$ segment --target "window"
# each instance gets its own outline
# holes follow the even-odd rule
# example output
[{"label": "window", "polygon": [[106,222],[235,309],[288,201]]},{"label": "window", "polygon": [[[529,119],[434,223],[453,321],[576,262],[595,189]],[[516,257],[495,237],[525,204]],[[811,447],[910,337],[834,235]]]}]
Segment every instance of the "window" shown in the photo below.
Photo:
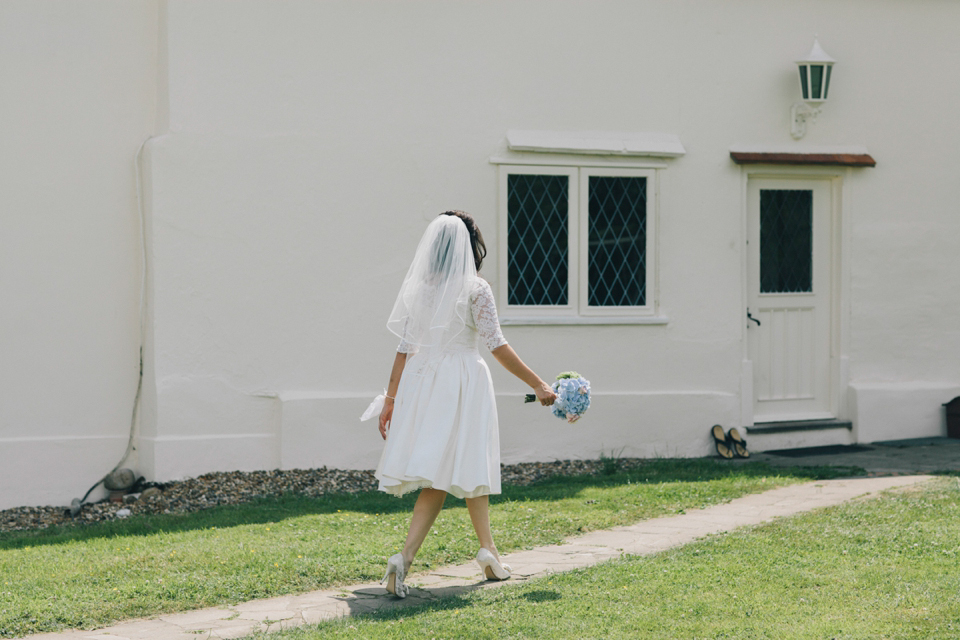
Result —
[{"label": "window", "polygon": [[656,170],[594,167],[508,166],[501,165],[500,294],[504,317],[521,322],[526,318],[566,318],[570,321],[619,317],[653,316],[655,311],[654,271]]},{"label": "window", "polygon": [[813,190],[760,189],[760,293],[792,293],[813,292]]},{"label": "window", "polygon": [[507,178],[507,271],[508,305],[552,305],[567,306],[569,298],[569,183],[568,175],[509,174]]}]

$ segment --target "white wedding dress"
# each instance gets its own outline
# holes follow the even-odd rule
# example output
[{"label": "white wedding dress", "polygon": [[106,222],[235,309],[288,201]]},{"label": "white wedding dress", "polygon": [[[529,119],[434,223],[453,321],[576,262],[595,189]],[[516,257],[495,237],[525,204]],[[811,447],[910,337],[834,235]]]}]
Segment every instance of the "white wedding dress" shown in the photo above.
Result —
[{"label": "white wedding dress", "polygon": [[[478,351],[479,336],[491,351],[507,343],[502,334],[490,285],[478,277],[470,297],[470,310],[463,329],[447,343],[442,352],[426,362],[419,352],[408,356],[396,396],[392,421],[376,473],[380,490],[399,496],[423,487],[433,487],[463,499],[500,493],[500,457],[497,409],[490,371]],[[410,354],[414,349],[402,340],[397,351]]]}]

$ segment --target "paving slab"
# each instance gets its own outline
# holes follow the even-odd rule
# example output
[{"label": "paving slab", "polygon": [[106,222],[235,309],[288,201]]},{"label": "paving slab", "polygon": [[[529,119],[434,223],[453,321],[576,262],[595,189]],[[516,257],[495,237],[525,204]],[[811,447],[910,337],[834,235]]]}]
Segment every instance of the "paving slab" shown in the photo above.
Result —
[{"label": "paving slab", "polygon": [[475,576],[478,572],[478,568],[474,565],[470,564],[453,566],[440,568],[431,573],[433,573],[437,575],[449,577],[458,577],[462,578]]},{"label": "paving slab", "polygon": [[246,637],[251,635],[260,628],[260,625],[248,625],[238,625],[234,627],[226,628],[219,628],[211,630],[209,638],[219,638],[225,640],[231,640]]},{"label": "paving slab", "polygon": [[[960,470],[960,439],[937,437],[877,442],[857,445],[857,449],[839,447],[832,453],[818,453],[818,448],[810,448],[811,455],[791,456],[776,455],[766,452],[753,454],[749,460],[762,461],[778,467],[815,466],[849,466],[860,467],[874,475],[927,473],[950,470]],[[734,464],[744,464],[738,460],[734,460]]]},{"label": "paving slab", "polygon": [[408,579],[411,585],[420,586],[424,589],[434,593],[436,589],[448,587],[461,587],[465,588],[475,586],[480,579],[479,568],[478,566],[470,578],[451,578],[442,574],[416,575],[411,575]]},{"label": "paving slab", "polygon": [[262,625],[258,621],[254,621],[239,619],[224,621],[218,624],[216,629],[197,629],[200,631],[215,633],[218,637],[225,638],[237,638],[244,637],[251,634]]},{"label": "paving slab", "polygon": [[391,597],[379,583],[367,583],[291,596],[284,596],[124,622],[103,629],[34,635],[31,640],[194,640],[200,637],[239,638],[257,631],[275,631],[384,608],[413,605],[482,588],[492,588],[562,571],[589,566],[627,554],[651,554],[681,545],[703,537],[765,522],[776,518],[827,507],[894,488],[914,485],[931,479],[926,475],[876,475],[868,477],[809,482],[744,496],[723,504],[574,537],[559,545],[539,547],[504,555],[502,560],[513,567],[513,577],[506,582],[484,581],[475,562],[411,574],[407,581],[412,587],[411,596],[402,600]]},{"label": "paving slab", "polygon": [[340,617],[341,613],[336,611],[318,608],[310,608],[302,611],[300,616],[305,624],[317,624],[324,621]]},{"label": "paving slab", "polygon": [[214,620],[222,620],[236,616],[235,610],[224,608],[208,608],[184,613],[168,614],[157,616],[162,619],[171,616],[175,616],[179,624],[184,625],[197,624],[201,625]]}]

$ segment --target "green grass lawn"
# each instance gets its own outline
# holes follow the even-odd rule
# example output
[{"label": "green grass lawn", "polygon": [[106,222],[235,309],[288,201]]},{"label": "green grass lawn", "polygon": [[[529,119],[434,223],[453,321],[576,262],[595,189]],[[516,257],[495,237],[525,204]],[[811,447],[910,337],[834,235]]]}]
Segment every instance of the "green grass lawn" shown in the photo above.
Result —
[{"label": "green grass lawn", "polygon": [[[191,609],[380,579],[386,558],[398,550],[404,538],[415,495],[402,499],[373,492],[311,498],[289,495],[184,515],[149,515],[90,526],[0,535],[0,638],[75,627],[93,628],[123,619]],[[528,487],[505,486],[503,495],[494,498],[491,515],[501,552],[562,541],[567,536],[727,501],[739,496],[809,479],[851,474],[851,469],[807,469],[777,470],[761,464],[732,465],[708,460],[655,460],[629,471],[597,476],[555,477]],[[450,499],[422,550],[414,569],[468,561],[476,553],[477,545],[463,501]]]},{"label": "green grass lawn", "polygon": [[960,479],[943,477],[923,485],[716,536],[652,556],[628,558],[502,588],[479,590],[420,606],[399,608],[269,636],[278,640],[307,640],[330,637],[367,638],[813,638],[960,638]]}]

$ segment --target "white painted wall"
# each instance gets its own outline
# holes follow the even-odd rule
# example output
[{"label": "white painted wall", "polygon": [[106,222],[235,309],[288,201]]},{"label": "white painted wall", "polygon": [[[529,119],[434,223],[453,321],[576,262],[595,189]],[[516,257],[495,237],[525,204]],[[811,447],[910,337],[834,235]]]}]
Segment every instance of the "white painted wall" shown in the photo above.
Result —
[{"label": "white painted wall", "polygon": [[[919,129],[943,120],[954,88],[936,86],[937,101],[916,101],[936,74],[909,74],[905,93],[886,95],[890,71],[958,61],[947,23],[957,9],[892,3],[866,5],[727,3],[691,7],[670,2],[540,3],[187,3],[170,2],[170,134],[153,149],[162,196],[155,198],[157,296],[156,327],[158,382],[157,446],[176,453],[178,473],[195,473],[209,466],[373,465],[380,446],[372,429],[351,420],[384,381],[394,344],[382,323],[425,221],[446,207],[460,207],[475,213],[492,247],[485,275],[496,281],[496,175],[487,158],[503,153],[507,129],[666,131],[680,135],[689,153],[661,173],[660,296],[667,327],[507,327],[507,339],[544,375],[573,366],[588,374],[601,394],[590,421],[572,429],[513,401],[523,388],[493,366],[501,400],[505,460],[589,456],[625,446],[625,455],[708,453],[707,426],[739,421],[742,306],[740,170],[726,156],[733,143],[791,145],[787,116],[797,92],[793,59],[806,52],[814,32],[839,61],[830,102],[803,142],[812,145],[866,144],[881,162],[877,169],[850,171],[844,214],[850,218],[849,340],[844,343],[853,380],[866,380],[900,360],[910,385],[932,359],[940,363],[930,382],[941,385],[957,376],[943,350],[915,350],[924,338],[904,336],[903,354],[888,349],[884,317],[911,315],[915,301],[889,299],[888,290],[917,291],[916,273],[908,267],[881,282],[856,265],[877,259],[904,238],[883,232],[884,217],[910,225],[890,203],[910,198],[896,176],[923,173],[913,139],[889,128],[898,114]],[[928,189],[930,233],[946,231],[952,187],[942,182]],[[876,38],[906,25],[925,34],[918,48],[877,47]],[[186,455],[200,427],[229,453],[216,458]],[[925,139],[923,163],[953,161],[956,145]],[[935,340],[958,342],[948,320],[931,318],[922,330]],[[906,436],[930,433],[929,410],[902,427]],[[876,414],[858,425],[861,439],[890,428]],[[950,282],[942,275],[920,285],[926,297]],[[945,246],[928,260],[951,260]],[[886,338],[866,344],[870,332]]]},{"label": "white painted wall", "polygon": [[[651,81],[610,91],[609,79],[589,76],[590,60],[563,46],[571,16],[552,17],[532,35],[528,25],[542,12],[536,7],[424,4],[380,5],[373,14],[350,4],[242,5],[223,24],[223,5],[170,3],[170,135],[152,146],[156,304],[157,446],[182,462],[177,473],[197,473],[211,464],[208,456],[183,456],[197,434],[189,415],[229,453],[212,464],[253,468],[273,464],[292,436],[287,402],[282,400],[282,446],[260,391],[308,394],[315,427],[320,421],[326,447],[312,446],[280,465],[374,465],[381,444],[375,430],[354,420],[384,381],[396,343],[382,325],[426,220],[445,208],[460,207],[475,213],[491,244],[486,276],[496,280],[496,171],[487,158],[502,151],[505,130],[518,127],[677,130],[677,94],[661,102]],[[670,431],[700,432],[703,420],[735,421],[739,379],[724,372],[739,362],[738,315],[712,282],[699,283],[697,299],[668,286],[690,259],[681,242],[664,248],[664,308],[676,322],[667,327],[507,328],[507,338],[545,377],[577,365],[610,400],[596,405],[589,428],[567,428],[546,413],[518,404],[523,385],[494,369],[501,403],[505,460],[597,455],[627,445],[626,454],[705,453],[703,437],[670,437]],[[733,225],[712,217],[705,223],[725,240],[696,271],[711,274],[718,269],[738,278],[736,177],[727,213]],[[674,235],[683,209],[674,186],[682,177],[684,160],[673,163],[663,179],[663,236]],[[618,47],[602,46],[597,57],[611,56],[613,78],[643,73],[632,58],[615,56]],[[625,6],[609,7],[584,37],[593,49],[610,34],[604,24]],[[650,41],[637,53],[654,55],[667,40],[650,24]],[[567,95],[597,91],[611,101],[598,114],[594,99],[567,99]],[[662,367],[669,358],[697,364],[684,371]],[[552,344],[571,336],[573,350],[556,352]],[[635,29],[619,25],[617,37],[635,39]],[[657,81],[666,71],[652,67],[645,72]],[[591,14],[588,8],[568,5],[574,13]],[[308,443],[309,425],[297,430]],[[604,411],[622,419],[601,420]],[[624,358],[624,344],[637,356]]]},{"label": "white painted wall", "polygon": [[[659,298],[667,326],[505,327],[507,339],[542,376],[575,367],[590,378],[598,395],[589,416],[572,428],[519,400],[523,386],[491,363],[499,396],[504,461],[589,457],[616,450],[626,455],[703,455],[710,452],[709,425],[740,422],[743,346],[741,169],[728,159],[733,144],[798,146],[789,136],[789,108],[798,96],[793,60],[808,51],[814,33],[837,63],[830,98],[802,145],[866,145],[879,166],[848,171],[842,202],[846,245],[843,368],[852,386],[840,389],[859,441],[941,433],[930,403],[947,401],[959,383],[960,252],[954,251],[960,185],[951,176],[960,148],[952,113],[960,88],[945,79],[960,65],[960,46],[954,37],[960,5],[861,0],[847,3],[679,2],[303,2],[169,1],[158,4],[87,4],[91,22],[136,13],[144,29],[114,29],[101,47],[120,39],[142,53],[123,58],[134,76],[109,103],[138,124],[115,157],[106,151],[119,126],[103,131],[75,105],[49,116],[52,122],[74,116],[76,140],[95,141],[96,158],[79,163],[92,146],[79,143],[65,165],[127,185],[122,213],[93,208],[73,219],[58,208],[58,225],[87,231],[104,215],[114,235],[85,244],[99,260],[116,250],[128,267],[85,272],[62,260],[71,235],[60,235],[56,273],[91,276],[77,287],[52,287],[39,273],[2,291],[67,293],[82,299],[66,333],[38,308],[26,315],[28,340],[91,349],[100,335],[125,368],[99,387],[112,397],[133,399],[136,240],[130,158],[156,117],[161,128],[145,150],[144,174],[150,251],[148,353],[139,470],[152,478],[167,479],[219,469],[327,466],[371,468],[381,447],[375,427],[354,420],[385,383],[396,343],[383,325],[418,238],[430,217],[449,207],[474,213],[492,249],[483,272],[497,282],[497,171],[488,158],[504,154],[507,129],[652,131],[678,134],[688,151],[660,171]],[[122,441],[127,405],[110,422],[90,409],[108,405],[67,386],[86,372],[82,355],[63,371],[54,406],[40,410],[41,376],[16,378],[26,388],[10,433],[22,437],[57,410],[84,419],[56,433],[103,433]],[[124,319],[109,332],[97,321],[92,300],[103,286]],[[48,239],[33,220],[34,237],[11,263],[23,269]],[[25,136],[47,135],[38,97]],[[21,171],[19,182],[44,180],[45,156]],[[75,467],[95,480],[114,455]],[[52,347],[16,347],[20,360],[53,355]],[[50,74],[57,66],[37,52],[32,76]],[[103,69],[71,54],[81,73],[100,79]],[[882,410],[896,388],[900,415]],[[35,23],[44,11],[19,5]],[[62,503],[77,491],[61,482]],[[77,80],[79,96],[96,83]]]},{"label": "white painted wall", "polygon": [[23,504],[65,504],[80,496],[120,460],[127,443],[138,370],[139,249],[134,166],[134,156],[141,142],[153,132],[155,114],[157,3],[129,0],[51,1],[13,0],[0,3],[0,127],[0,220],[0,461],[0,508]]},{"label": "white painted wall", "polygon": [[[851,251],[851,314],[850,369],[857,435],[861,442],[946,434],[940,405],[960,394],[960,254],[955,248],[960,232],[960,182],[954,177],[960,160],[960,128],[951,122],[949,105],[960,103],[960,85],[945,80],[944,72],[960,63],[960,42],[948,35],[947,23],[959,19],[960,5],[884,3],[882,11],[871,18],[875,46],[865,51],[849,90],[859,96],[860,116],[851,122],[879,162],[876,171],[854,172],[850,179],[853,216]],[[916,40],[900,54],[879,44],[895,34],[917,34]],[[896,73],[896,91],[879,90]]]}]

